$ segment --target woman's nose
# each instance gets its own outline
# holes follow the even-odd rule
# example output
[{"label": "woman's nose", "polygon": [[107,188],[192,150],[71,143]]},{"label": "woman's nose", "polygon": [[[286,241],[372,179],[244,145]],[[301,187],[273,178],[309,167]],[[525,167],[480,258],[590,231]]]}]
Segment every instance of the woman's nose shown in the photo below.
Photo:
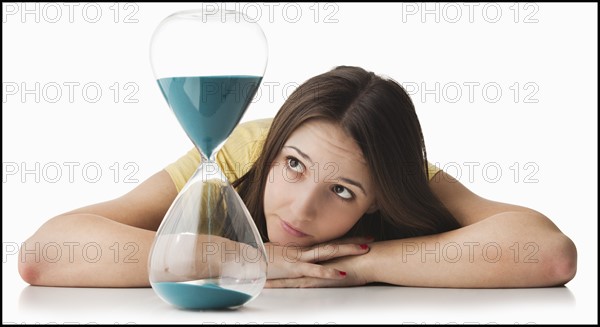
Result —
[{"label": "woman's nose", "polygon": [[303,185],[298,188],[295,195],[290,208],[296,219],[305,221],[312,220],[317,216],[318,208],[318,190],[315,185],[309,185],[312,183],[306,180],[307,185]]}]

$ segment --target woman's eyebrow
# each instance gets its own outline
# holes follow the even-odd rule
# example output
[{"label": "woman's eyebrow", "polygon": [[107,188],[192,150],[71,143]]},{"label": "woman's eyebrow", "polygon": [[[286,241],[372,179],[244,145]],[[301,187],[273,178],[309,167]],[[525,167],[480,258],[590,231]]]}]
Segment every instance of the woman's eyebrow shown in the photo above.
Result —
[{"label": "woman's eyebrow", "polygon": [[[365,196],[367,196],[366,192],[363,187],[360,183],[351,179],[343,177],[339,177],[338,179],[348,184],[354,185],[355,186],[359,188]],[[315,164],[314,163],[310,157],[310,156],[305,153],[296,147],[291,145],[287,146],[284,146],[284,148],[290,148],[294,150],[301,156],[305,159],[309,161],[313,166]]]},{"label": "woman's eyebrow", "polygon": [[294,146],[284,146],[284,148],[290,148],[294,150],[298,153],[304,158],[309,161],[310,161],[311,164],[315,164],[314,163],[310,157],[305,153],[296,147]]}]

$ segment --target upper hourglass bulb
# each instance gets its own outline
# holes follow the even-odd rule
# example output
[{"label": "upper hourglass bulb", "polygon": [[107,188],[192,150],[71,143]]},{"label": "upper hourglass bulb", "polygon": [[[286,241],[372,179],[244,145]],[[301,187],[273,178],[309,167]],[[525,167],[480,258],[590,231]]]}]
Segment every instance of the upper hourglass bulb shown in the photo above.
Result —
[{"label": "upper hourglass bulb", "polygon": [[164,19],[156,29],[151,42],[151,65],[161,91],[178,121],[201,154],[199,167],[177,195],[157,231],[149,256],[149,277],[152,287],[162,299],[179,307],[191,309],[211,309],[239,307],[257,296],[265,285],[267,266],[264,244],[248,210],[215,161],[216,155],[244,114],[259,86],[267,63],[267,43],[261,27],[239,12],[229,11],[206,12],[191,10],[176,13]]},{"label": "upper hourglass bulb", "polygon": [[267,41],[260,26],[241,13],[229,10],[206,12],[198,10],[190,10],[176,13],[164,19],[159,25],[152,36],[150,54],[152,69],[162,91],[178,120],[192,141],[207,158],[211,158],[218,150],[239,122],[256,91],[264,74],[268,57]]}]

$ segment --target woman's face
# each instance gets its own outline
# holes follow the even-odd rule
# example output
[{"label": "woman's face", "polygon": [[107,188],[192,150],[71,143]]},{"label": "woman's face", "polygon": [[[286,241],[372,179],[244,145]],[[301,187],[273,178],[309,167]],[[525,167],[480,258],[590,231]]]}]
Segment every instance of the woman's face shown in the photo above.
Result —
[{"label": "woman's face", "polygon": [[353,139],[335,124],[320,120],[314,120],[306,123],[293,132],[274,161],[265,188],[264,208],[269,240],[280,245],[289,245],[306,246],[323,242],[341,237],[367,212],[371,212],[376,210],[373,186],[366,163],[358,146]]}]

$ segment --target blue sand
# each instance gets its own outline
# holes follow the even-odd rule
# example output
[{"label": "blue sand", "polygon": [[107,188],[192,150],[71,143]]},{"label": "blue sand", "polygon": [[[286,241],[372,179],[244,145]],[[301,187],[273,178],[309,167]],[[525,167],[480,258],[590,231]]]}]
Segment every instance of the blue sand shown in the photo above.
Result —
[{"label": "blue sand", "polygon": [[227,138],[239,122],[251,101],[263,77],[237,75],[239,76],[202,76],[161,78],[157,81],[164,96],[186,133],[198,148],[208,157],[212,155],[214,150]]},{"label": "blue sand", "polygon": [[152,283],[152,285],[157,293],[168,302],[176,306],[186,309],[220,309],[240,306],[250,300],[251,296],[247,294],[223,288],[214,284],[205,284],[201,285],[188,283],[166,282]]}]

